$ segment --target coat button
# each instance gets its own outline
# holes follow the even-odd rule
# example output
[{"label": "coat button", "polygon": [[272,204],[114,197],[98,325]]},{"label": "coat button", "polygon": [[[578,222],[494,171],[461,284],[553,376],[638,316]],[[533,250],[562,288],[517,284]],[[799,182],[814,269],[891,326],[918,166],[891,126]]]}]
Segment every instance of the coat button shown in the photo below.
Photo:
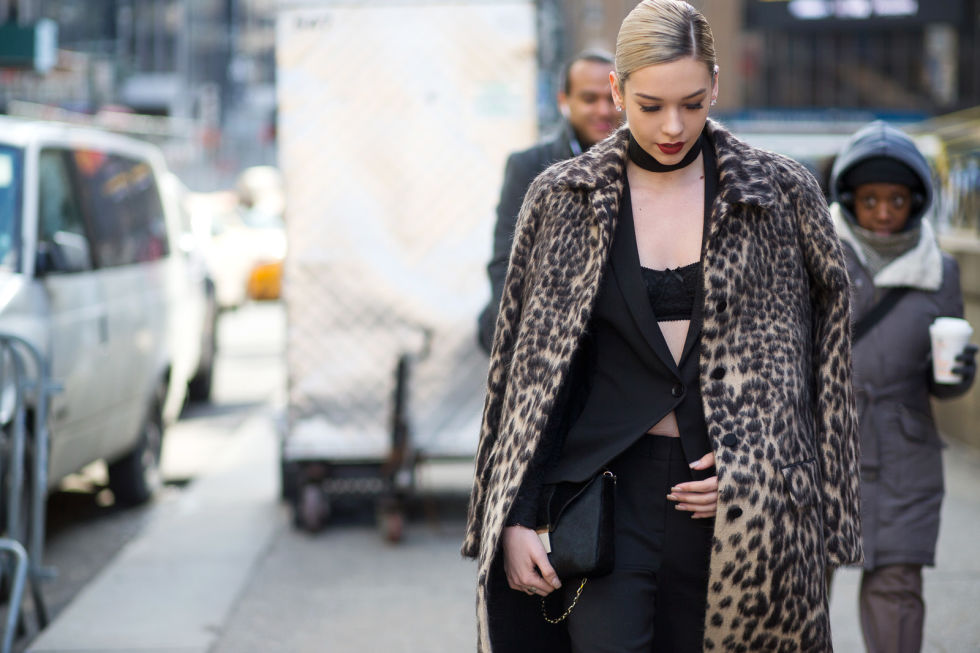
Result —
[{"label": "coat button", "polygon": [[723,437],[722,442],[725,445],[729,447],[735,446],[738,442],[738,438],[732,433],[728,433]]},{"label": "coat button", "polygon": [[730,521],[739,517],[742,516],[743,512],[741,508],[737,506],[733,506],[728,509],[727,513],[727,517],[729,521]]},{"label": "coat button", "polygon": [[716,307],[716,311],[719,313],[724,312],[727,308],[727,304],[726,300],[722,299],[722,300],[718,301]]},{"label": "coat button", "polygon": [[682,397],[685,391],[685,386],[681,383],[676,383],[672,388],[671,393],[673,397],[678,398]]},{"label": "coat button", "polygon": [[715,380],[720,380],[724,378],[726,371],[724,367],[720,366],[714,369],[710,374],[710,377]]}]

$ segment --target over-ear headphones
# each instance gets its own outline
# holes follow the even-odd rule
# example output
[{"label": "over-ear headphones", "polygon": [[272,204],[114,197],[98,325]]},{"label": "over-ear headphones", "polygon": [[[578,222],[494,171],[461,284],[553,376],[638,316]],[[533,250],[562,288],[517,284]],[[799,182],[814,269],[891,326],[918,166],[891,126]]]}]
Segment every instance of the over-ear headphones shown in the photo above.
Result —
[{"label": "over-ear headphones", "polygon": [[926,197],[924,193],[917,191],[912,192],[911,207],[911,211],[913,215],[917,214],[924,208]]}]

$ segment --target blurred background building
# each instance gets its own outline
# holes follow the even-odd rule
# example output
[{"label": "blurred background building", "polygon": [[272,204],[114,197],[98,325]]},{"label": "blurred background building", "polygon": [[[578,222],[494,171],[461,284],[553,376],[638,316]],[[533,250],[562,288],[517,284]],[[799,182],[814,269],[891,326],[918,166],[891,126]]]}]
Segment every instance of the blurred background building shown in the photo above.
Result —
[{"label": "blurred background building", "polygon": [[[743,109],[860,109],[893,114],[934,115],[980,105],[980,0],[694,0],[713,26],[723,77],[719,106],[729,111]],[[541,66],[554,74],[563,59],[583,47],[603,47],[612,51],[620,22],[636,2],[631,0],[541,0]]]},{"label": "blurred background building", "polygon": [[[249,166],[275,163],[275,113],[274,56],[275,0],[4,0],[0,2],[0,111],[20,115],[86,122],[146,136],[164,147],[171,164],[202,191],[227,186],[237,172]],[[54,27],[50,43],[53,65],[41,67],[31,59],[29,38],[40,26]]]}]

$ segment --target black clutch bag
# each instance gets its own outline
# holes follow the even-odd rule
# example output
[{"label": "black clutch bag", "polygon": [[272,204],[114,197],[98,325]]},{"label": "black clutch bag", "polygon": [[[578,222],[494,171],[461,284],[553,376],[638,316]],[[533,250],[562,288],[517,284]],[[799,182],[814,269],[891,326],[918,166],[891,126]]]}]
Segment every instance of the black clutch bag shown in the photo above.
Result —
[{"label": "black clutch bag", "polygon": [[614,503],[616,476],[607,469],[583,484],[563,483],[547,485],[543,488],[539,509],[539,526],[536,530],[548,553],[549,561],[560,579],[583,579],[574,600],[562,616],[556,619],[549,618],[545,611],[545,618],[552,623],[558,623],[568,615],[578,599],[587,579],[604,576],[612,572],[614,557]]},{"label": "black clutch bag", "polygon": [[545,486],[542,493],[543,525],[537,529],[548,553],[549,561],[560,578],[596,578],[610,573],[613,567],[614,499],[616,476],[605,470],[584,484],[561,483]]}]

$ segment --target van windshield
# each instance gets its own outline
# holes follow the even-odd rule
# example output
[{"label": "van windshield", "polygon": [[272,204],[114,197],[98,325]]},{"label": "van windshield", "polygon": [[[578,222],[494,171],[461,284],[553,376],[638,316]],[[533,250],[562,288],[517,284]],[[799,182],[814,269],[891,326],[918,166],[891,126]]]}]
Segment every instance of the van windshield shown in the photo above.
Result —
[{"label": "van windshield", "polygon": [[19,235],[19,227],[22,203],[22,149],[16,148],[0,144],[0,269],[12,271],[17,271],[17,239]]}]

